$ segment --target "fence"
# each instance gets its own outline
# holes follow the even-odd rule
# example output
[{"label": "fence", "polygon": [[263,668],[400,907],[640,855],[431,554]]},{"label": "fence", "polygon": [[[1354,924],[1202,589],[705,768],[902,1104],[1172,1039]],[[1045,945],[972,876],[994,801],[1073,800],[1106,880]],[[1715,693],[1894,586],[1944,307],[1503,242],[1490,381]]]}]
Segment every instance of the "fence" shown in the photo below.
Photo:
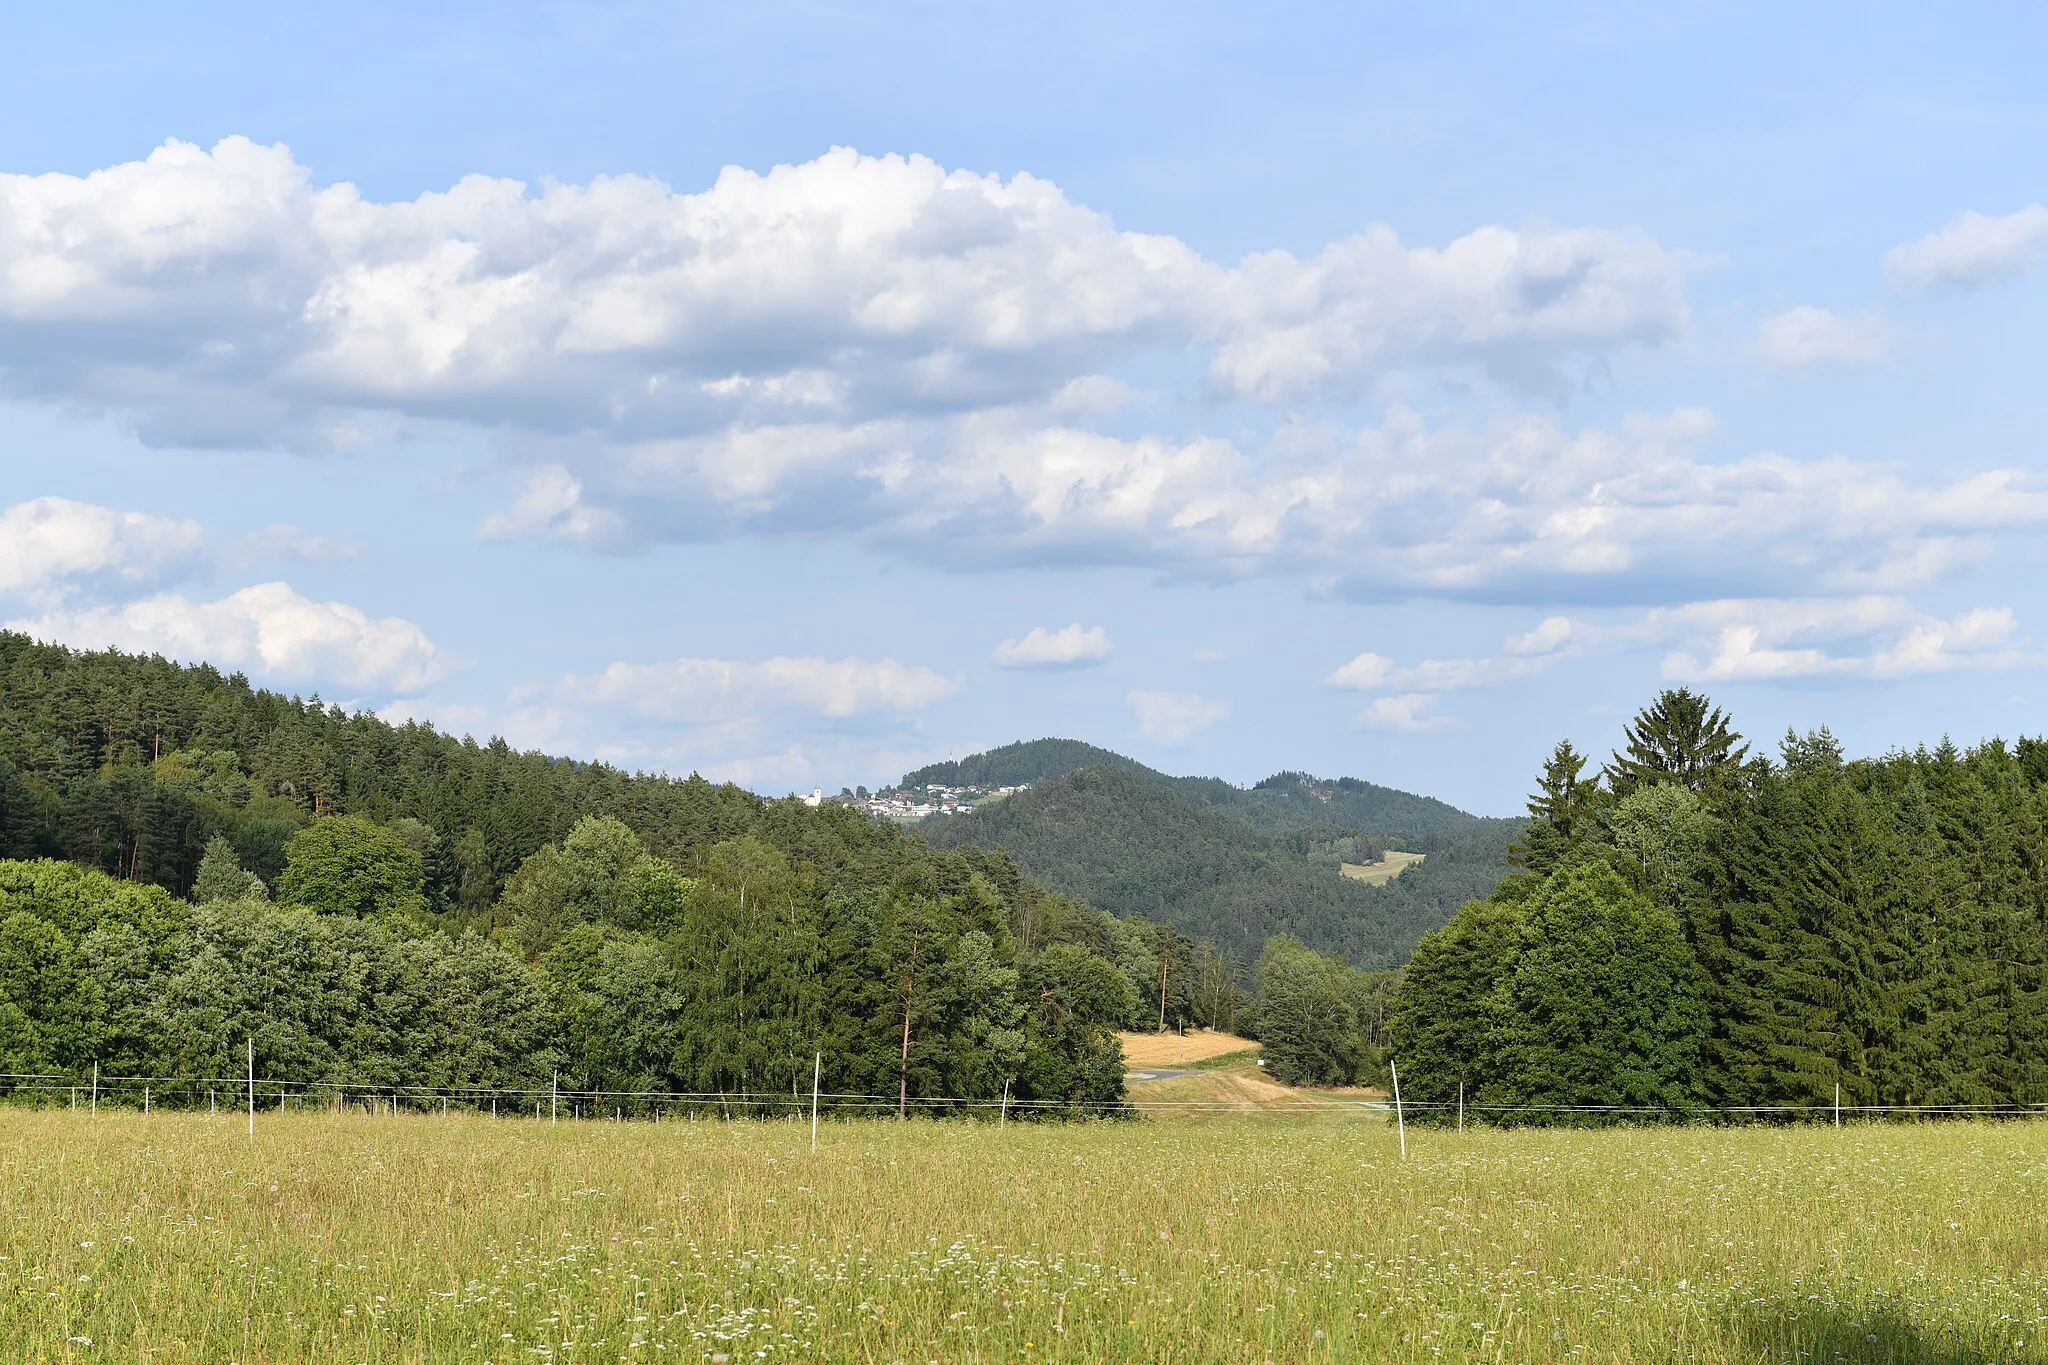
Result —
[{"label": "fence", "polygon": [[805,1116],[870,1116],[903,1110],[920,1114],[1049,1115],[1248,1113],[1269,1116],[1296,1114],[1416,1116],[1550,1119],[1635,1119],[1664,1124],[1772,1119],[1831,1122],[1875,1118],[2015,1118],[2048,1116],[2048,1104],[1769,1104],[1670,1108],[1620,1105],[1508,1105],[1453,1101],[1400,1102],[1387,1099],[1308,1096],[1281,1101],[1127,1098],[1114,1106],[1016,1098],[928,1096],[816,1091],[797,1094],[743,1090],[704,1092],[406,1084],[372,1081],[287,1081],[244,1076],[188,1077],[0,1073],[0,1094],[75,1107],[213,1109],[222,1111],[357,1108],[393,1114],[465,1113],[562,1120]]}]

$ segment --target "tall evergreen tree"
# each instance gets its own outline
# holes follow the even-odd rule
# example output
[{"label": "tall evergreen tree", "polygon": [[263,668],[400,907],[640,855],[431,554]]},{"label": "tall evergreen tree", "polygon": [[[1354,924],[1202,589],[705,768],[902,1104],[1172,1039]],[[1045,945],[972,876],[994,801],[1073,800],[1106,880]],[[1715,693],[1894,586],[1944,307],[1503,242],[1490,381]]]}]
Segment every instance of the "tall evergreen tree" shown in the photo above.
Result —
[{"label": "tall evergreen tree", "polygon": [[1625,752],[1615,751],[1605,772],[1610,788],[1617,797],[1625,797],[1647,784],[1672,783],[1701,793],[1740,766],[1748,750],[1724,713],[1704,696],[1682,687],[1663,691],[1625,726]]},{"label": "tall evergreen tree", "polygon": [[1528,799],[1529,824],[1521,842],[1510,849],[1517,865],[1546,875],[1573,861],[1594,835],[1600,791],[1597,779],[1581,776],[1587,761],[1568,740],[1560,741],[1544,765],[1537,792]]}]

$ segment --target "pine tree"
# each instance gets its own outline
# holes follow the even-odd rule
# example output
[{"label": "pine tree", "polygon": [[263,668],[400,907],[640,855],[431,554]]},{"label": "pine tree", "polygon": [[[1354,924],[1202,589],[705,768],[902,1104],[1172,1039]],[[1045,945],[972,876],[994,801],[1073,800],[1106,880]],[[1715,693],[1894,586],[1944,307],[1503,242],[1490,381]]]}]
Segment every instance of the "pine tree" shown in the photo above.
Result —
[{"label": "pine tree", "polygon": [[1600,791],[1597,779],[1580,776],[1588,760],[1568,740],[1560,741],[1546,762],[1536,791],[1527,802],[1530,821],[1521,843],[1509,849],[1515,864],[1546,875],[1574,861],[1593,834]]},{"label": "pine tree", "polygon": [[1605,772],[1610,788],[1617,797],[1625,797],[1645,784],[1672,783],[1703,793],[1740,766],[1747,752],[1724,713],[1704,696],[1683,688],[1665,690],[1625,726],[1626,754],[1616,750]]}]

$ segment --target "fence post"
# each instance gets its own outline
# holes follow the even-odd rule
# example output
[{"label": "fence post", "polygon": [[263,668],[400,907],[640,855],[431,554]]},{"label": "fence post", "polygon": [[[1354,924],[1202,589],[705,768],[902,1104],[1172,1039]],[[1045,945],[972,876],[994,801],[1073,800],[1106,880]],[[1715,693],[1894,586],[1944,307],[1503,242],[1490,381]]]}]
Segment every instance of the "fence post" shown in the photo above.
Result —
[{"label": "fence post", "polygon": [[818,1103],[821,1080],[822,1052],[818,1051],[814,1055],[814,1080],[811,1104],[811,1149],[815,1154],[817,1143],[818,1119]]},{"label": "fence post", "polygon": [[1839,1129],[1841,1125],[1841,1087],[1838,1080],[1835,1087],[1834,1116],[1834,1126]]},{"label": "fence post", "polygon": [[247,1041],[248,1095],[248,1135],[253,1140],[254,1132],[255,1098],[253,1062],[253,1035]]},{"label": "fence post", "polygon": [[1465,1106],[1464,1102],[1465,1082],[1461,1079],[1459,1084],[1458,1113],[1458,1131],[1462,1132],[1464,1125],[1464,1114]]},{"label": "fence post", "polygon": [[999,1130],[1006,1128],[1007,1110],[1012,1080],[1006,1077],[999,1119]]},{"label": "fence post", "polygon": [[558,1114],[559,1080],[559,1071],[551,1072],[550,1121],[551,1126],[557,1122]]},{"label": "fence post", "polygon": [[91,1091],[90,1112],[96,1116],[99,1065],[96,1060],[93,1065],[93,1074]]},{"label": "fence post", "polygon": [[1389,1064],[1397,1116],[1397,1128],[1399,1136],[1401,1157],[1404,1161],[1406,1154],[1405,1137],[1405,1122],[1398,1079],[1398,1072],[1393,1058],[1389,1057]]},{"label": "fence post", "polygon": [[144,1099],[145,1099],[144,1108],[144,1114],[150,1113],[150,1102],[151,1096],[150,1087],[146,1085]]}]

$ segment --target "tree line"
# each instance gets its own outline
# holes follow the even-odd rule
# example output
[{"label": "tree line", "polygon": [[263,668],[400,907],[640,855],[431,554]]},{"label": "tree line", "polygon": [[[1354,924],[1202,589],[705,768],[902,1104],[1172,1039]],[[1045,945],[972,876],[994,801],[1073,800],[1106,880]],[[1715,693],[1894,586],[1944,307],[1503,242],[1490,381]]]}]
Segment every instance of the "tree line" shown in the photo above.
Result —
[{"label": "tree line", "polygon": [[845,808],[766,800],[730,785],[636,773],[472,742],[250,687],[242,676],[116,652],[82,653],[0,632],[0,1071],[234,1076],[251,1038],[265,1080],[543,1089],[557,1072],[575,1090],[717,1093],[737,1108],[808,1088],[820,1053],[825,1090],[899,1101],[1012,1099],[1093,1113],[1121,1103],[1120,1027],[1175,1027],[1229,1017],[1242,996],[1215,950],[1141,916],[1115,917],[1041,887],[1002,852],[933,849],[921,838]]},{"label": "tree line", "polygon": [[[1720,708],[1688,689],[1665,691],[1625,727],[1621,745],[1596,773],[1571,743],[1559,743],[1543,769],[1517,856],[1523,870],[1421,941],[1387,1004],[1383,1045],[1398,1064],[1405,1098],[1484,1119],[1591,1121],[1583,1106],[1646,1117],[1683,1117],[1717,1109],[1784,1113],[1844,1106],[2030,1106],[2048,1103],[2048,744],[2037,739],[1917,749],[1850,761],[1827,729],[1784,736],[1775,755],[1753,754]],[[1261,1022],[1279,1018],[1261,1001]]]}]

